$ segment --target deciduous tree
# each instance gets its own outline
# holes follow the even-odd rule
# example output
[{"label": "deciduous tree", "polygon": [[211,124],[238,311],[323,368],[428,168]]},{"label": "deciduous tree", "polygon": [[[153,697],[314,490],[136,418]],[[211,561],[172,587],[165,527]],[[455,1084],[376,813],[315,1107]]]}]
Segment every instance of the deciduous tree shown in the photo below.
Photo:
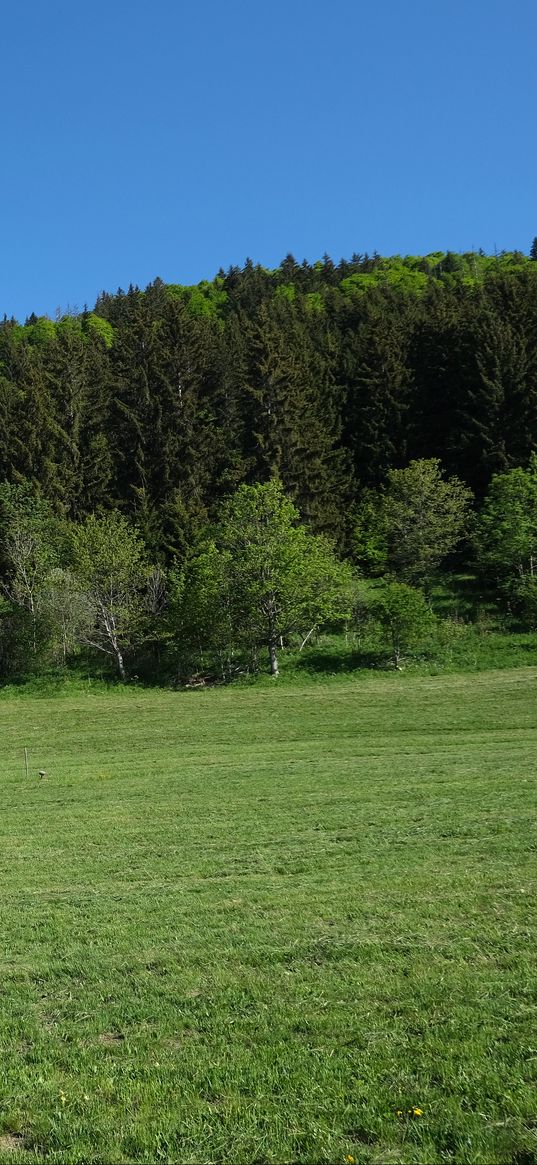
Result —
[{"label": "deciduous tree", "polygon": [[532,454],[528,468],[517,468],[493,477],[478,523],[475,538],[477,556],[482,570],[491,579],[502,586],[507,586],[526,577],[537,577],[537,454]]},{"label": "deciduous tree", "polygon": [[[272,677],[279,676],[278,649],[282,638],[294,631],[306,631],[313,625],[349,616],[352,609],[353,578],[349,566],[337,560],[329,543],[324,537],[311,535],[299,522],[299,512],[285,494],[279,481],[273,479],[267,483],[253,486],[243,485],[223,508],[213,544],[206,548],[190,570],[190,583],[195,585],[199,603],[198,622],[200,629],[216,621],[221,646],[231,638],[238,647],[253,653],[263,645],[268,652]],[[189,577],[185,582],[186,602],[192,607],[192,596],[188,597]]]},{"label": "deciduous tree", "polygon": [[434,572],[445,557],[455,549],[463,534],[467,523],[472,492],[457,478],[445,479],[437,458],[412,461],[405,469],[389,471],[385,491],[377,495],[376,504],[370,493],[365,497],[362,507],[358,507],[355,543],[356,552],[364,558],[370,557],[373,565],[385,567],[403,581],[428,586]]},{"label": "deciduous tree", "polygon": [[434,625],[434,619],[422,592],[403,583],[395,582],[388,582],[383,584],[376,594],[371,606],[371,611],[387,635],[390,646],[392,663],[398,670],[404,653],[423,644],[430,635]]},{"label": "deciduous tree", "polygon": [[149,572],[144,545],[136,529],[129,525],[126,519],[116,511],[102,518],[91,517],[82,525],[74,528],[72,542],[73,573],[78,581],[79,593],[83,596],[91,615],[89,626],[83,630],[82,637],[85,643],[109,655],[114,659],[121,679],[125,682],[126,672],[124,657],[127,649],[134,644],[144,616],[143,596]]}]

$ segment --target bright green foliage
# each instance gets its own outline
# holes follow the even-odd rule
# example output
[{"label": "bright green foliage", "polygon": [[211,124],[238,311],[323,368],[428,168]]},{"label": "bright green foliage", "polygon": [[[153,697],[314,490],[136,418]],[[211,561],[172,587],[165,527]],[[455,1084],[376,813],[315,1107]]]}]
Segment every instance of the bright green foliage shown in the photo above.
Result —
[{"label": "bright green foliage", "polygon": [[47,317],[39,317],[34,323],[29,325],[25,330],[28,338],[31,343],[37,345],[45,345],[55,339],[56,335],[56,324]]},{"label": "bright green foliage", "polygon": [[170,619],[175,641],[175,654],[180,674],[187,677],[216,670],[218,678],[229,679],[233,674],[235,659],[240,659],[241,635],[234,625],[230,592],[230,566],[229,555],[215,545],[214,541],[207,541],[182,572],[172,576],[172,594]]},{"label": "bright green foliage", "polygon": [[[453,488],[463,480],[475,493],[478,507],[493,476],[526,465],[537,444],[537,263],[518,252],[494,254],[439,252],[423,256],[353,255],[347,259],[300,263],[290,253],[271,272],[250,260],[195,286],[152,284],[100,296],[94,308],[53,320],[31,315],[24,326],[6,318],[0,324],[0,481],[23,484],[71,522],[84,523],[88,515],[118,510],[139,529],[151,559],[163,568],[191,562],[210,535],[222,503],[242,485],[278,477],[310,532],[324,535],[369,574],[395,573],[400,580],[426,585],[455,546],[461,567],[472,569],[456,539],[464,533],[468,494],[454,503]],[[251,634],[238,647],[237,632],[202,640],[192,608],[192,636],[184,623],[176,639],[195,667],[199,653],[217,675],[253,654]],[[530,585],[506,581],[519,576],[492,563],[489,546],[481,560],[484,575],[500,582],[510,610],[532,623]],[[164,670],[166,650],[155,645],[156,625],[149,637]],[[53,633],[54,651],[61,659],[63,637]],[[199,581],[191,589],[192,604],[201,612],[205,599],[194,600]],[[53,565],[69,572],[69,560]],[[0,579],[5,591],[7,568]]]},{"label": "bright green foliage", "polygon": [[55,566],[48,570],[41,585],[39,599],[39,611],[46,624],[50,651],[54,660],[62,665],[66,664],[69,657],[74,654],[81,644],[91,638],[93,626],[93,608],[80,582],[71,571],[59,566]]},{"label": "bright green foliage", "polygon": [[306,295],[304,301],[305,310],[312,315],[321,314],[324,310],[324,303],[323,298],[320,292],[313,292]]},{"label": "bright green foliage", "polygon": [[392,662],[395,668],[399,668],[401,659],[405,652],[425,645],[434,628],[434,618],[422,592],[403,583],[386,581],[376,593],[371,606],[371,612],[385,631],[390,646]]},{"label": "bright green foliage", "polygon": [[423,459],[411,462],[405,469],[394,469],[388,473],[386,490],[380,501],[378,510],[379,530],[385,534],[388,567],[399,577],[408,582],[428,584],[434,572],[446,556],[454,550],[466,530],[472,492],[457,478],[445,478],[438,459]]},{"label": "bright green foliage", "polygon": [[91,330],[101,337],[107,349],[112,347],[114,340],[114,330],[111,324],[107,320],[91,312],[87,318],[87,328]]},{"label": "bright green foliage", "polygon": [[514,581],[537,575],[537,455],[533,454],[527,469],[517,468],[507,473],[494,476],[479,519],[476,535],[476,551],[482,570],[495,581],[508,586]]},{"label": "bright green foliage", "polygon": [[[189,596],[190,579],[185,580],[186,602],[199,607],[198,624],[200,629],[216,621],[216,641],[223,645],[231,636],[236,650],[248,653],[253,662],[260,647],[268,649],[272,675],[278,675],[278,648],[280,640],[294,631],[307,632],[311,626],[348,617],[352,609],[352,575],[349,567],[336,559],[328,542],[320,536],[312,536],[298,521],[300,515],[276,479],[251,487],[243,485],[223,508],[214,543],[205,549],[194,565],[192,576],[193,596]],[[215,642],[214,631],[208,642]]]},{"label": "bright green foliage", "polygon": [[12,584],[21,602],[26,605],[23,595],[43,573],[45,568],[57,559],[57,533],[59,525],[48,503],[34,494],[27,486],[4,483],[0,487],[0,533],[4,561],[13,571]]},{"label": "bright green foliage", "polygon": [[227,295],[222,285],[223,279],[217,278],[213,282],[203,281],[197,285],[190,286],[172,285],[167,285],[167,293],[171,298],[180,299],[186,304],[190,314],[195,317],[205,316],[211,318],[219,318],[223,313],[227,300]]},{"label": "bright green foliage", "polygon": [[496,254],[435,252],[424,256],[354,255],[335,264],[327,255],[316,263],[299,262],[290,254],[272,272],[251,261],[192,286],[152,284],[100,296],[94,309],[52,320],[31,315],[24,327],[6,318],[0,326],[0,480],[27,481],[72,520],[81,521],[94,510],[120,509],[139,525],[155,557],[167,562],[190,553],[208,519],[213,521],[220,501],[242,483],[279,475],[306,523],[350,549],[350,513],[365,488],[382,488],[388,471],[413,459],[440,457],[448,475],[461,477],[482,497],[493,475],[526,463],[537,441],[537,264],[519,252]]},{"label": "bright green foliage", "polygon": [[436,284],[451,288],[462,285],[471,288],[481,285],[487,277],[494,277],[507,273],[529,272],[530,264],[526,256],[519,252],[507,252],[494,256],[470,252],[464,254],[436,252],[425,256],[405,256],[377,257],[370,265],[370,270],[360,270],[341,280],[340,287],[346,296],[362,296],[376,288],[384,289],[390,287],[405,295],[421,297]]},{"label": "bright green foliage", "polygon": [[125,518],[116,511],[102,518],[90,517],[84,525],[74,527],[72,534],[72,570],[90,614],[89,629],[84,631],[84,642],[113,657],[122,680],[127,677],[123,657],[126,649],[135,642],[144,615],[143,595],[149,572],[144,545],[137,531],[131,527]]},{"label": "bright green foliage", "polygon": [[289,284],[280,284],[275,291],[275,298],[280,299],[284,299],[292,303],[296,298],[296,288],[295,284],[291,283]]},{"label": "bright green foliage", "polygon": [[428,285],[428,277],[425,272],[412,269],[411,264],[396,257],[390,260],[382,260],[372,272],[366,273],[357,273],[341,281],[341,290],[348,295],[363,295],[372,289],[380,286],[391,287],[405,295],[422,296]]},{"label": "bright green foliage", "polygon": [[358,564],[369,573],[376,574],[391,571],[403,580],[428,585],[434,572],[446,556],[454,550],[467,528],[471,491],[457,478],[446,479],[437,459],[412,461],[405,469],[389,471],[385,492],[366,491],[357,507],[353,541],[353,555]]},{"label": "bright green foliage", "polygon": [[350,548],[353,560],[363,574],[374,577],[385,573],[388,565],[388,548],[385,524],[382,515],[381,506],[382,502],[381,497],[377,491],[371,489],[363,492],[354,513]]}]

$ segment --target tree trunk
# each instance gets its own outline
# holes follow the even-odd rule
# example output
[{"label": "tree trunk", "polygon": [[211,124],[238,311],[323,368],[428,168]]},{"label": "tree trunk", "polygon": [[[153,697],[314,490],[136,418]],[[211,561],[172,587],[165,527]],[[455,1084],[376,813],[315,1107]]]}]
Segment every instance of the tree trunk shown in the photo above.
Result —
[{"label": "tree trunk", "polygon": [[395,628],[392,628],[391,640],[392,652],[392,662],[395,669],[400,671],[401,646],[397,632]]},{"label": "tree trunk", "polygon": [[279,675],[279,671],[276,644],[275,640],[271,639],[268,644],[269,655],[270,659],[270,664],[271,676],[276,679]]},{"label": "tree trunk", "polygon": [[29,599],[30,610],[31,614],[32,626],[32,638],[33,654],[36,655],[37,653],[37,637],[36,614],[35,606],[33,596],[34,595],[30,594]]},{"label": "tree trunk", "polygon": [[102,601],[99,605],[103,623],[111,649],[110,653],[115,655],[119,673],[122,682],[126,682],[127,677],[122,652],[117,637],[115,620],[113,612],[108,612]]},{"label": "tree trunk", "polygon": [[[299,647],[299,652],[301,652],[310,638],[317,628],[317,624],[314,624],[310,630],[306,635]],[[345,632],[345,642],[347,642],[347,629]]]},{"label": "tree trunk", "polygon": [[115,650],[118,668],[118,669],[122,682],[126,682],[126,672],[125,668],[122,654],[120,649],[118,645],[115,645]]}]

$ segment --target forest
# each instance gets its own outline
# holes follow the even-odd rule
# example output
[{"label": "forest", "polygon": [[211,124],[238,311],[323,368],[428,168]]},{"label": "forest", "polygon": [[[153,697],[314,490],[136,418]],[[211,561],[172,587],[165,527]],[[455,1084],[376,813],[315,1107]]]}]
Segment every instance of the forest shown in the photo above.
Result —
[{"label": "forest", "polygon": [[537,239],[528,256],[515,252],[382,257],[357,254],[336,264],[327,256],[312,265],[287,256],[275,271],[247,262],[194,286],[155,282],[99,295],[94,307],[0,323],[0,674],[3,679],[77,663],[109,667],[111,675],[186,682],[196,676],[224,680],[268,666],[276,677],[282,648],[310,645],[321,628],[344,631],[374,624],[384,635],[389,664],[398,668],[404,652],[433,634],[449,634],[432,609],[439,579],[471,576],[506,628],[537,626],[537,309]]}]

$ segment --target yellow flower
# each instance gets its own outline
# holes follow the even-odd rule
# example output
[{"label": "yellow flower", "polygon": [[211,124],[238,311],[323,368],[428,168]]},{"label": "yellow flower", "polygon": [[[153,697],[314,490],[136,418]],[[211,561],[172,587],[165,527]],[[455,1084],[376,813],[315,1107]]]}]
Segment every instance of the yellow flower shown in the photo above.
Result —
[{"label": "yellow flower", "polygon": [[355,1165],[355,1159],[352,1155],[348,1154],[345,1159],[348,1164],[349,1165]]},{"label": "yellow flower", "polygon": [[397,1111],[396,1109],[396,1114],[397,1116],[401,1116],[403,1115],[403,1111],[398,1109]]},{"label": "yellow flower", "polygon": [[417,1107],[413,1107],[412,1112],[414,1116],[419,1116],[423,1115],[423,1111],[421,1108]]}]

